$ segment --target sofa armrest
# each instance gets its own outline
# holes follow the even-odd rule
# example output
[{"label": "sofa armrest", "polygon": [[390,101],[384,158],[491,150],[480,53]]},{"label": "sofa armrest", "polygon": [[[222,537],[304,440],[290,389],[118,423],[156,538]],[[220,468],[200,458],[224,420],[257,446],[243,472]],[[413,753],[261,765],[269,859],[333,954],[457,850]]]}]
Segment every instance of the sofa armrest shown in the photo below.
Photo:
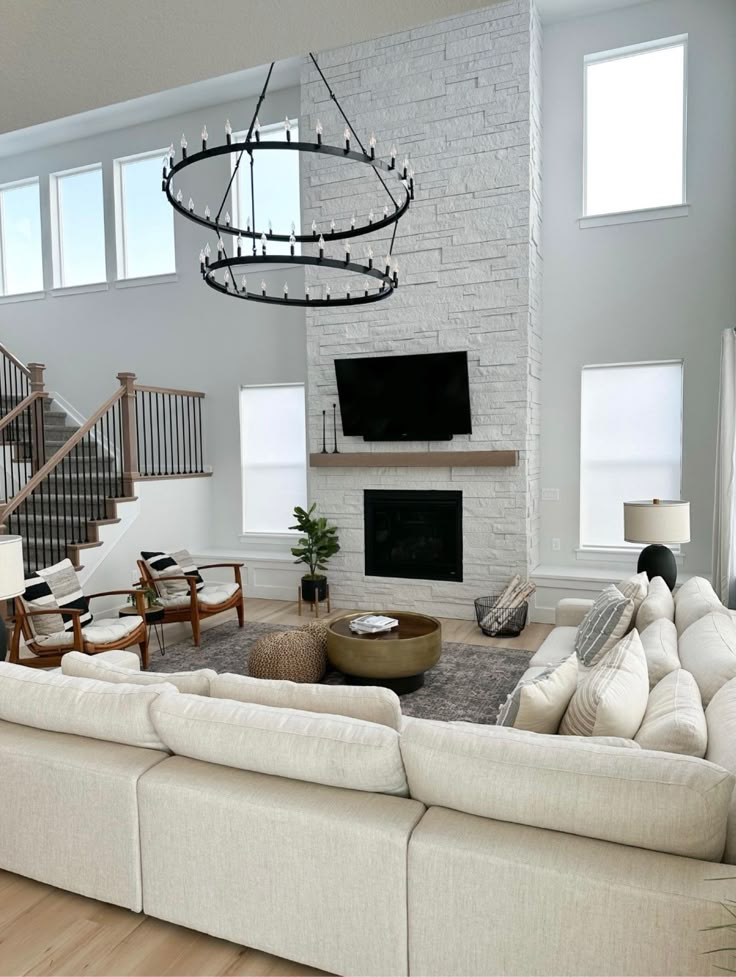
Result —
[{"label": "sofa armrest", "polygon": [[594,601],[589,599],[565,598],[558,602],[555,612],[555,626],[569,626],[576,627],[580,624],[587,613],[593,605]]},{"label": "sofa armrest", "polygon": [[123,650],[113,650],[109,651],[101,652],[95,654],[95,661],[99,661],[134,671],[140,671],[140,659],[138,654]]}]

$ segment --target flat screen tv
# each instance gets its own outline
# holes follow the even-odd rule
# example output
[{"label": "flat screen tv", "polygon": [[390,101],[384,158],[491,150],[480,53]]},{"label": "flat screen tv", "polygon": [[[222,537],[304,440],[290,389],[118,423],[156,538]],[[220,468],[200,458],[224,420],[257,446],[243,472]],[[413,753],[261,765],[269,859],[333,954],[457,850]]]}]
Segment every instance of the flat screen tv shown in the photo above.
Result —
[{"label": "flat screen tv", "polygon": [[434,440],[450,440],[456,434],[468,434],[472,432],[469,395],[467,352],[460,352],[345,359],[335,359],[335,366],[344,436],[361,436],[367,441]]}]

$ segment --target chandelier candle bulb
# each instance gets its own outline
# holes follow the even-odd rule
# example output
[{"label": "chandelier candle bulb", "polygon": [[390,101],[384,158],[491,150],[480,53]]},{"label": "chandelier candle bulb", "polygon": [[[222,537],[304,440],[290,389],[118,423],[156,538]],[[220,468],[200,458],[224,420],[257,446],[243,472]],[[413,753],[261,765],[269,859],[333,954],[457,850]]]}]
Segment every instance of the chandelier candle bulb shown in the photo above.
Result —
[{"label": "chandelier candle bulb", "polygon": [[220,237],[217,242],[218,258],[224,253],[224,249],[225,247],[223,239]]},{"label": "chandelier candle bulb", "polygon": [[406,180],[407,178],[409,163],[408,157],[405,156],[403,163],[403,179]]},{"label": "chandelier candle bulb", "polygon": [[395,287],[398,285],[398,264],[395,260],[393,267],[393,283]]},{"label": "chandelier candle bulb", "polygon": [[370,153],[371,159],[375,159],[376,140],[375,133],[371,133],[371,136],[369,141]]},{"label": "chandelier candle bulb", "polygon": [[270,219],[268,222],[268,236],[271,237],[273,233],[272,221]]},{"label": "chandelier candle bulb", "polygon": [[205,256],[204,251],[205,250],[201,249],[199,255],[200,269],[201,273],[204,273],[205,267]]},{"label": "chandelier candle bulb", "polygon": [[295,236],[293,232],[292,232],[289,239],[290,243],[290,253],[293,257],[295,253]]},{"label": "chandelier candle bulb", "polygon": [[371,269],[373,268],[373,258],[374,254],[373,249],[369,246],[368,253],[368,268]]},{"label": "chandelier candle bulb", "polygon": [[266,235],[262,233],[260,241],[261,240],[262,255],[266,255],[266,248],[267,242]]},{"label": "chandelier candle bulb", "polygon": [[208,138],[208,133],[206,125],[204,125],[201,133],[202,145],[202,151],[206,151]]},{"label": "chandelier candle bulb", "polygon": [[355,230],[356,220],[356,216],[357,215],[353,214],[350,221],[351,230]]},{"label": "chandelier candle bulb", "polygon": [[242,236],[238,233],[237,240],[237,256],[241,258],[242,252]]},{"label": "chandelier candle bulb", "polygon": [[181,204],[183,200],[183,194],[181,189],[179,189],[176,195],[176,199],[179,204]]},{"label": "chandelier candle bulb", "polygon": [[190,196],[188,204],[188,208],[190,213],[194,213],[194,203],[192,198]]},{"label": "chandelier candle bulb", "polygon": [[183,132],[180,143],[182,154],[182,158],[186,160],[187,154],[187,149],[188,143],[185,135]]},{"label": "chandelier candle bulb", "polygon": [[171,143],[168,151],[169,163],[170,168],[174,166],[175,153],[174,149],[174,145],[175,144]]},{"label": "chandelier candle bulb", "polygon": [[322,141],[323,127],[320,121],[318,119],[315,129],[317,141],[317,145],[321,145]]},{"label": "chandelier candle bulb", "polygon": [[385,260],[385,273],[386,277],[389,277],[390,273],[391,257],[388,253]]},{"label": "chandelier candle bulb", "polygon": [[204,215],[205,219],[209,222],[211,215],[210,209],[208,205],[205,206]]},{"label": "chandelier candle bulb", "polygon": [[261,288],[262,296],[266,297],[266,285],[265,280],[262,280],[261,284]]},{"label": "chandelier candle bulb", "polygon": [[241,289],[244,294],[248,293],[247,292],[247,281],[246,276],[243,276],[241,280]]},{"label": "chandelier candle bulb", "polygon": [[205,262],[206,266],[209,266],[209,262],[211,251],[210,246],[208,241],[204,248]]},{"label": "chandelier candle bulb", "polygon": [[168,156],[164,156],[162,163],[162,178],[164,181],[167,177]]},{"label": "chandelier candle bulb", "polygon": [[287,143],[291,141],[291,124],[287,115],[284,123],[286,139]]},{"label": "chandelier candle bulb", "polygon": [[311,226],[312,233],[316,238],[317,234],[317,225],[316,220],[313,220]]},{"label": "chandelier candle bulb", "polygon": [[330,233],[334,235],[336,228],[336,224],[334,218],[330,220]]},{"label": "chandelier candle bulb", "polygon": [[383,217],[384,219],[388,218],[389,214],[389,210],[388,205],[384,205],[383,212]]},{"label": "chandelier candle bulb", "polygon": [[227,226],[231,226],[231,216],[229,212],[230,211],[227,211],[225,217],[225,222]]},{"label": "chandelier candle bulb", "polygon": [[251,231],[251,229],[250,216],[247,216],[246,221],[246,231],[249,235]]},{"label": "chandelier candle bulb", "polygon": [[331,288],[329,284],[327,284],[325,288],[326,298],[329,301],[331,297]]},{"label": "chandelier candle bulb", "polygon": [[346,266],[349,263],[351,254],[351,247],[349,241],[346,241],[345,246],[345,262]]},{"label": "chandelier candle bulb", "polygon": [[346,297],[349,302],[351,295],[349,285],[346,292]]},{"label": "chandelier candle bulb", "polygon": [[366,297],[368,296],[370,284],[367,280],[364,283],[364,293]]},{"label": "chandelier candle bulb", "polygon": [[395,168],[397,152],[396,147],[392,145],[390,153],[391,159],[389,168],[393,170]]},{"label": "chandelier candle bulb", "polygon": [[289,291],[287,282],[284,283],[283,291],[284,299],[288,301],[288,291]]},{"label": "chandelier candle bulb", "polygon": [[373,210],[371,210],[368,215],[368,220],[369,224],[372,224],[374,219],[374,214]]},{"label": "chandelier candle bulb", "polygon": [[347,126],[344,131],[345,147],[345,151],[347,154],[350,150],[350,130]]},{"label": "chandelier candle bulb", "polygon": [[307,286],[305,286],[305,299],[308,303],[310,300],[310,288],[307,284]]},{"label": "chandelier candle bulb", "polygon": [[227,119],[225,125],[226,142],[229,146],[232,142],[232,127],[229,119]]},{"label": "chandelier candle bulb", "polygon": [[320,235],[319,242],[319,258],[322,259],[324,258],[324,252],[325,244],[324,239],[322,235]]},{"label": "chandelier candle bulb", "polygon": [[259,119],[257,117],[254,124],[254,128],[255,138],[258,143],[260,140],[260,131],[261,127]]}]

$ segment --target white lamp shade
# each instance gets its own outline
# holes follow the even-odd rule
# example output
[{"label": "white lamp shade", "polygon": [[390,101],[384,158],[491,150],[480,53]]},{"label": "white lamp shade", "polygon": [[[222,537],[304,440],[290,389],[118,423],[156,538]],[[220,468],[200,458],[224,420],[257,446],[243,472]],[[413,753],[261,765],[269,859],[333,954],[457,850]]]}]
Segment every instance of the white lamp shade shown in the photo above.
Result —
[{"label": "white lamp shade", "polygon": [[688,501],[670,500],[647,500],[641,501],[624,502],[624,537],[627,542],[670,545],[690,542],[690,505]]},{"label": "white lamp shade", "polygon": [[22,540],[21,536],[12,536],[0,535],[0,599],[9,599],[19,595],[25,591]]}]

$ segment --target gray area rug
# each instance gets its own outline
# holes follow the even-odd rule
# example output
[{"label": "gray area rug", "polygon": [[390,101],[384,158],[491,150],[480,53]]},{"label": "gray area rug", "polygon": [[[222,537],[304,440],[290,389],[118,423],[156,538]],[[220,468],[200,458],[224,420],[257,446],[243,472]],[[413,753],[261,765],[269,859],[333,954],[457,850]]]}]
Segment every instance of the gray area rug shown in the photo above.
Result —
[{"label": "gray area rug", "polygon": [[[486,647],[461,643],[443,642],[443,652],[439,664],[426,673],[424,687],[401,697],[402,712],[408,716],[447,721],[468,721],[486,724],[494,723],[500,706],[528,666],[532,652]],[[250,647],[262,635],[288,628],[263,623],[247,622],[242,630],[232,620],[203,632],[200,648],[195,648],[190,638],[167,647],[165,656],[161,656],[154,638],[150,646],[150,671],[169,672],[208,667],[220,672],[248,673],[248,656]],[[332,670],[322,680],[328,684],[340,684],[343,680],[341,673]]]}]

